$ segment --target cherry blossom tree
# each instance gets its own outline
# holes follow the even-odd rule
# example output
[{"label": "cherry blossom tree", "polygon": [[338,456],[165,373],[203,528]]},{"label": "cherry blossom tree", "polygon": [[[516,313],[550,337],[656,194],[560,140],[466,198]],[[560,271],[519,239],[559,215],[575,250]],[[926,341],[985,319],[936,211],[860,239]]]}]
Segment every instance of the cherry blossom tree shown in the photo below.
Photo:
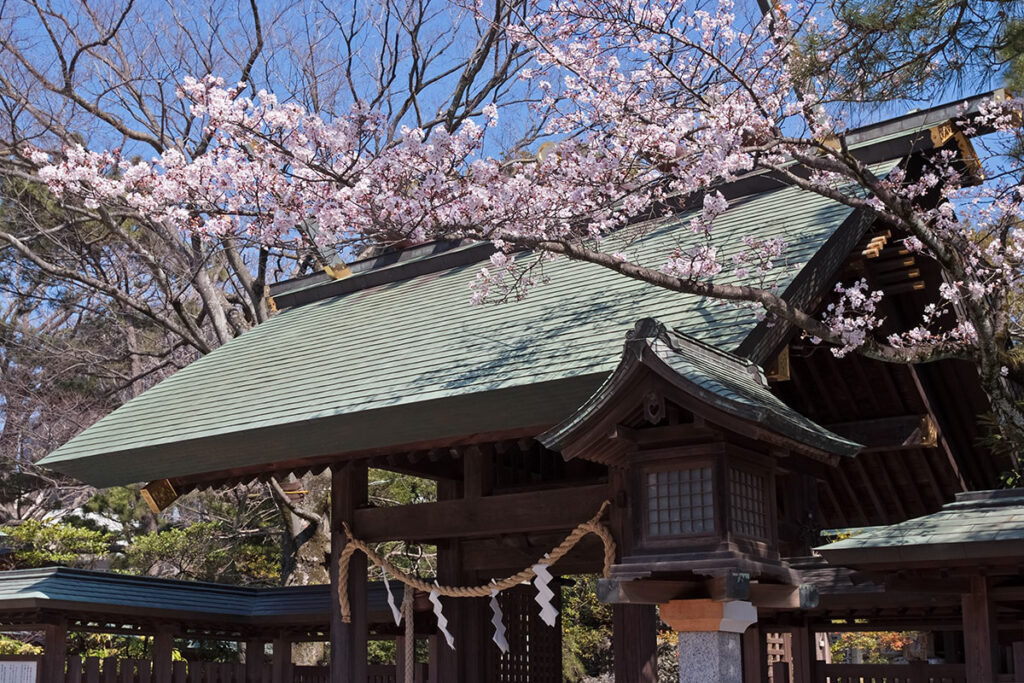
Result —
[{"label": "cherry blossom tree", "polygon": [[[0,476],[31,467],[31,462],[160,379],[271,316],[265,283],[305,272],[329,261],[330,254],[293,239],[226,231],[215,237],[173,212],[140,209],[144,188],[99,201],[67,194],[57,200],[43,182],[53,179],[39,155],[70,162],[78,149],[111,150],[110,159],[173,159],[197,187],[201,182],[192,172],[228,150],[202,108],[175,93],[187,89],[186,76],[213,73],[248,84],[248,96],[265,87],[327,121],[347,117],[353,102],[374,115],[382,148],[399,137],[402,124],[426,131],[457,129],[464,120],[480,115],[488,101],[522,107],[535,96],[515,78],[529,51],[507,39],[505,29],[522,10],[522,0],[501,0],[485,15],[446,0],[301,0],[285,3],[142,0],[10,0],[0,4],[0,339],[0,425]],[[264,489],[280,510],[286,584],[326,583],[329,531],[328,476],[304,475],[301,499],[271,483]],[[40,486],[20,497],[23,514],[42,514],[58,503],[73,507],[92,492],[84,486],[65,486],[61,500],[46,491],[53,477],[43,471],[25,486]],[[508,136],[506,148],[529,144],[544,119],[525,118]],[[177,201],[152,195],[153,208]],[[312,664],[320,654],[309,650],[302,658]]]},{"label": "cherry blossom tree", "polygon": [[[957,357],[974,363],[1007,441],[1024,445],[1024,418],[1009,383],[1024,380],[1024,365],[1012,348],[1020,323],[1010,304],[1021,297],[1024,249],[1019,168],[1007,159],[987,182],[976,184],[951,151],[936,151],[914,177],[901,168],[879,175],[847,143],[844,132],[854,111],[836,95],[854,89],[827,45],[841,47],[848,27],[805,6],[779,7],[755,22],[741,16],[728,0],[711,4],[681,0],[630,2],[564,0],[524,8],[501,31],[510,44],[532,56],[519,78],[541,96],[531,107],[547,138],[533,155],[497,144],[507,120],[522,115],[522,105],[484,99],[458,122],[399,123],[372,102],[357,98],[347,110],[328,117],[299,103],[209,75],[182,80],[178,94],[201,123],[206,146],[190,156],[172,147],[140,162],[119,151],[69,145],[58,154],[26,146],[17,151],[57,195],[91,210],[114,205],[126,214],[212,241],[242,235],[270,244],[308,236],[320,246],[351,255],[368,246],[458,237],[494,242],[496,252],[473,284],[473,301],[480,302],[524,294],[547,258],[579,259],[663,288],[750,306],[842,354],[855,352],[888,362],[921,363]],[[797,188],[832,199],[891,226],[910,249],[936,261],[946,281],[915,327],[882,337],[882,296],[862,281],[837,283],[835,301],[821,318],[783,298],[775,286],[786,245],[749,234],[733,258],[715,229],[716,219],[730,207],[720,186],[752,173],[767,173]],[[648,221],[695,204],[691,245],[651,259],[632,250]],[[985,103],[980,113],[959,123],[964,134],[993,130],[1008,139],[1019,134],[1021,99]],[[816,50],[802,49],[811,30]],[[542,258],[520,258],[526,248]]]}]

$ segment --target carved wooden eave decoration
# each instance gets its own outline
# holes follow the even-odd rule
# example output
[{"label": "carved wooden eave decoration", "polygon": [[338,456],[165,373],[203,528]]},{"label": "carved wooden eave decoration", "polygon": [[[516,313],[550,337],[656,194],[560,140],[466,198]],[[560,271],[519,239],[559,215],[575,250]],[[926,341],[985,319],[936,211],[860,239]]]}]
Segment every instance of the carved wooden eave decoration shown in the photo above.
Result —
[{"label": "carved wooden eave decoration", "polygon": [[[613,466],[622,466],[637,447],[681,445],[719,440],[729,432],[764,445],[777,454],[796,453],[833,465],[841,457],[854,456],[862,446],[833,433],[790,408],[772,394],[763,371],[756,364],[669,329],[654,319],[644,318],[628,333],[621,362],[599,389],[569,418],[537,437],[545,447],[561,452],[567,460],[577,457]],[[693,415],[692,420],[679,425],[663,419],[666,399]],[[650,426],[639,430],[628,426],[641,420]]]}]

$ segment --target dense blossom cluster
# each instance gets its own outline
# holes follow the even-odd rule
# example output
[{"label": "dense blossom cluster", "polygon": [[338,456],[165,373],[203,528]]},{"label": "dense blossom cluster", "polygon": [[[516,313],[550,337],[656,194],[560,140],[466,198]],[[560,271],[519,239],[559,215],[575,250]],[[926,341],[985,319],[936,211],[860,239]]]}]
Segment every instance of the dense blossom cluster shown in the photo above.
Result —
[{"label": "dense blossom cluster", "polygon": [[[211,76],[187,82],[182,91],[213,140],[204,154],[189,160],[173,148],[150,162],[133,162],[115,151],[65,150],[58,160],[30,150],[41,176],[58,195],[75,195],[88,206],[121,202],[141,215],[202,235],[246,234],[265,241],[294,238],[296,225],[313,222],[317,241],[354,250],[364,245],[459,237],[493,240],[499,248],[473,284],[473,301],[507,297],[537,281],[536,264],[514,257],[520,247],[590,259],[611,267],[631,260],[618,245],[639,220],[677,211],[681,203],[696,203],[692,240],[653,262],[635,262],[641,275],[658,284],[764,307],[772,315],[789,315],[759,292],[774,293],[773,272],[784,258],[785,243],[749,234],[737,245],[721,244],[715,222],[730,206],[717,188],[747,173],[769,170],[801,187],[874,214],[906,236],[907,247],[934,257],[949,277],[938,303],[923,312],[921,325],[878,341],[871,334],[885,325],[878,308],[883,295],[862,281],[837,285],[838,299],[819,323],[790,319],[841,355],[869,344],[886,344],[891,357],[914,361],[912,350],[963,351],[999,335],[980,324],[1007,298],[1021,295],[1024,254],[1021,195],[1012,180],[967,184],[961,162],[951,153],[936,154],[920,177],[908,178],[901,168],[880,179],[835,141],[842,135],[842,113],[821,104],[809,84],[794,81],[794,33],[812,20],[804,6],[781,8],[751,30],[742,30],[727,0],[707,9],[682,0],[635,3],[558,0],[509,31],[509,38],[532,49],[535,63],[520,75],[538,88],[551,142],[540,155],[499,158],[485,154],[487,130],[499,126],[500,108],[490,104],[456,129],[402,129],[397,137],[386,135],[386,117],[357,102],[346,115],[329,121],[265,92],[247,98],[242,83],[229,88]],[[1020,100],[992,103],[961,127],[1012,130],[1019,126]],[[802,163],[809,173],[792,174],[793,163]],[[819,53],[811,57],[824,65],[831,56]]]}]

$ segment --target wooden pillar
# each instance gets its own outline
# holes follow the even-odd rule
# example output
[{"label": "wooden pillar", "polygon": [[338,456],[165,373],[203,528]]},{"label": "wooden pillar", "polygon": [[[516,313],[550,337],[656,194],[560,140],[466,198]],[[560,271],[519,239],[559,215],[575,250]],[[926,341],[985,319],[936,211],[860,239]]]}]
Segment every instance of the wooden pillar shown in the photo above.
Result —
[{"label": "wooden pillar", "polygon": [[[282,637],[274,638],[273,645],[272,674],[271,679],[273,683],[292,683],[290,674],[291,664],[291,641]],[[331,674],[333,677],[334,668],[332,665],[331,670]]]},{"label": "wooden pillar", "polygon": [[[447,683],[465,683],[460,668],[460,654],[449,647],[440,633],[435,640],[436,646],[431,653],[434,658],[431,663],[431,680],[443,681]],[[457,585],[461,583],[462,558],[458,539],[451,539],[437,543],[437,574],[439,583],[449,585]],[[449,620],[448,629],[457,640],[463,635],[456,603],[462,599],[442,598],[443,611]],[[440,501],[460,498],[461,490],[458,482],[444,480],[437,483],[437,498]]]},{"label": "wooden pillar", "polygon": [[[330,639],[331,664],[329,679],[330,683],[348,683],[367,680],[367,645],[369,628],[367,617],[367,565],[365,556],[359,551],[350,556],[348,585],[340,588],[348,592],[351,609],[351,623],[344,623],[337,600],[331,600]],[[331,562],[330,568],[332,591],[336,596],[338,588],[338,562],[346,541],[341,521],[352,523],[354,510],[365,505],[367,501],[367,468],[365,462],[348,462],[332,467]],[[353,529],[354,534],[358,534],[358,529]]]},{"label": "wooden pillar", "polygon": [[971,592],[962,596],[964,643],[967,681],[995,681],[996,666],[997,636],[994,606],[991,601],[986,576],[972,576],[971,581]]},{"label": "wooden pillar", "polygon": [[395,638],[395,650],[396,656],[395,660],[396,664],[396,672],[395,679],[396,683],[405,683],[406,678],[405,673],[406,669],[405,664],[405,659],[404,655],[406,638],[403,636],[399,636]]},{"label": "wooden pillar", "polygon": [[153,636],[152,659],[152,677],[153,683],[172,683],[172,660],[174,632],[168,628],[159,628]]},{"label": "wooden pillar", "polygon": [[816,662],[816,645],[814,641],[815,635],[813,628],[804,626],[792,629],[792,660],[793,680],[797,683],[815,683],[814,675]]},{"label": "wooden pillar", "polygon": [[65,663],[67,652],[67,627],[66,620],[60,619],[44,626],[44,650],[41,665],[41,683],[64,683]]},{"label": "wooden pillar", "polygon": [[436,635],[430,635],[427,640],[428,644],[427,679],[432,682],[443,680],[440,678],[438,665],[439,659],[439,640],[440,636]]},{"label": "wooden pillar", "polygon": [[655,605],[615,604],[613,608],[613,632],[612,636],[615,678],[616,683],[657,683],[657,614]]},{"label": "wooden pillar", "polygon": [[767,670],[767,660],[764,634],[758,624],[749,627],[742,635],[743,683],[768,683]]},{"label": "wooden pillar", "polygon": [[265,663],[265,640],[261,638],[248,638],[245,644],[245,661],[246,681],[252,683],[258,683],[262,680],[263,670]]}]

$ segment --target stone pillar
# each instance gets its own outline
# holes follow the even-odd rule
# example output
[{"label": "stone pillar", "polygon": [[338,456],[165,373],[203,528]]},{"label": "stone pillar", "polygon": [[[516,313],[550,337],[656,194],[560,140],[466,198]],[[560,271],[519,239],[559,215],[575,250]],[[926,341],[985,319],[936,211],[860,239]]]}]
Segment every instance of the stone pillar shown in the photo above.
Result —
[{"label": "stone pillar", "polygon": [[756,608],[750,603],[745,601],[718,602],[708,599],[674,600],[660,606],[660,618],[677,632],[680,683],[743,683],[743,664],[741,634],[757,620]]}]

